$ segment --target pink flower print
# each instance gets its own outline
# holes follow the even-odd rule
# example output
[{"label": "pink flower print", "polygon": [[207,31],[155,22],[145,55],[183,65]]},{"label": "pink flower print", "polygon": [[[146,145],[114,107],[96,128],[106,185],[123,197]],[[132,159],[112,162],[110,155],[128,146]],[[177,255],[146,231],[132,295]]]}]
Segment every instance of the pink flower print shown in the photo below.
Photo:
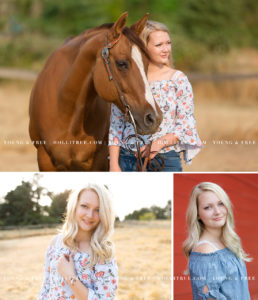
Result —
[{"label": "pink flower print", "polygon": [[58,299],[60,300],[64,300],[66,299],[62,296]]},{"label": "pink flower print", "polygon": [[87,280],[88,276],[87,274],[82,274],[82,278],[86,280]]},{"label": "pink flower print", "polygon": [[177,93],[177,97],[179,97],[183,94],[183,90],[181,90]]},{"label": "pink flower print", "polygon": [[95,274],[97,278],[98,277],[101,277],[105,274],[103,273],[105,272],[101,271]]},{"label": "pink flower print", "polygon": [[168,101],[172,101],[172,97],[168,97]]},{"label": "pink flower print", "polygon": [[116,280],[114,279],[112,279],[112,284],[115,284],[116,282]]},{"label": "pink flower print", "polygon": [[193,132],[189,130],[187,130],[186,133],[187,135],[192,136],[193,134]]},{"label": "pink flower print", "polygon": [[106,290],[109,288],[107,286],[103,286],[103,289]]},{"label": "pink flower print", "polygon": [[119,140],[116,136],[115,138],[114,136],[113,141],[115,144],[119,144]]},{"label": "pink flower print", "polygon": [[164,108],[165,111],[168,111],[169,110],[169,106],[167,104]]},{"label": "pink flower print", "polygon": [[83,259],[82,261],[81,259],[80,264],[82,267],[86,267],[86,263]]}]

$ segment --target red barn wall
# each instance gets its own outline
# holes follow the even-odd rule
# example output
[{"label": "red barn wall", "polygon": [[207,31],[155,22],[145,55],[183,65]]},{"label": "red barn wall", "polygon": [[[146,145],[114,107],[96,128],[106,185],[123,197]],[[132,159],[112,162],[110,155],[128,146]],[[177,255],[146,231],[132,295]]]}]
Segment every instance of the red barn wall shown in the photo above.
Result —
[{"label": "red barn wall", "polygon": [[246,263],[248,275],[251,279],[249,282],[249,288],[252,300],[258,300],[258,174],[175,174],[174,177],[174,300],[191,300],[192,298],[189,276],[183,274],[188,262],[182,252],[182,244],[187,235],[185,216],[190,194],[194,186],[200,182],[205,181],[210,181],[218,184],[227,192],[233,204],[233,211],[235,219],[235,229],[241,239],[244,250],[254,259],[251,263]]}]

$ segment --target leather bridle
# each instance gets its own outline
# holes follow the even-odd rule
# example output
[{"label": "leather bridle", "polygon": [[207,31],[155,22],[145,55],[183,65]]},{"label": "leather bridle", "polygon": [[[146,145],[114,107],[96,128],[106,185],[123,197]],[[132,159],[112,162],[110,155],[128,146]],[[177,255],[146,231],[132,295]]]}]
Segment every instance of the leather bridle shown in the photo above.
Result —
[{"label": "leather bridle", "polygon": [[[149,157],[150,155],[151,143],[147,145],[147,155],[143,163],[142,154],[140,150],[140,141],[145,144],[144,140],[140,137],[137,131],[136,124],[133,116],[128,102],[123,92],[122,92],[116,79],[110,63],[110,58],[109,53],[111,48],[112,48],[117,44],[121,37],[121,33],[118,38],[108,43],[108,34],[106,37],[105,45],[102,50],[101,53],[108,76],[110,81],[112,80],[114,83],[118,93],[120,101],[125,108],[125,124],[129,118],[134,128],[135,134],[128,136],[126,146],[129,151],[136,156],[137,160],[137,171],[146,171],[147,163],[149,163],[150,168],[154,171],[159,171],[163,169],[164,165],[164,160],[158,153],[154,158],[157,163],[157,167],[153,167],[153,166]],[[129,140],[134,137],[136,141],[136,153],[129,148],[128,145]],[[157,156],[159,156],[159,160],[155,158]]]}]

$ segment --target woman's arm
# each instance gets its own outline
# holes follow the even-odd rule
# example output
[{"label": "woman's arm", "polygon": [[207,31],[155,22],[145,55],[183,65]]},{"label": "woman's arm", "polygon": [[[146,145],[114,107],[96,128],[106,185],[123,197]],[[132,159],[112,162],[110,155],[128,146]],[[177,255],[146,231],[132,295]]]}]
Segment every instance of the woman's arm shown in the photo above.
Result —
[{"label": "woman's arm", "polygon": [[186,76],[182,74],[177,81],[176,102],[177,100],[176,121],[175,128],[173,133],[178,139],[181,145],[182,144],[194,146],[201,147],[201,142],[197,132],[196,121],[194,117],[194,100],[192,87]]},{"label": "woman's arm", "polygon": [[113,103],[111,106],[110,124],[109,133],[109,140],[108,145],[109,143],[110,164],[110,171],[121,171],[119,164],[119,157],[120,147],[122,144],[122,136],[124,128],[124,115]]},{"label": "woman's arm", "polygon": [[[178,142],[178,138],[172,133],[169,133],[153,141],[151,146],[150,155],[150,159],[152,159],[164,148],[169,146],[174,145]],[[141,148],[142,156],[145,157],[147,153],[146,150],[147,145],[145,145]]]},{"label": "woman's arm", "polygon": [[113,260],[109,263],[97,264],[95,267],[93,282],[93,289],[87,287],[77,278],[74,265],[73,258],[72,254],[61,256],[58,263],[58,271],[60,275],[64,278],[70,287],[73,292],[76,299],[79,300],[111,300],[115,298],[115,293],[117,288],[118,276],[117,264]]},{"label": "woman's arm", "polygon": [[73,292],[76,299],[79,300],[84,300],[88,299],[88,288],[85,286],[83,284],[76,276],[73,258],[71,253],[70,255],[65,255],[61,256],[58,262],[58,271],[59,273],[65,280],[70,287]]},{"label": "woman's arm", "polygon": [[121,169],[119,165],[119,158],[120,146],[110,145],[112,146],[109,146],[110,163],[110,168],[109,168],[111,172],[121,172]]},{"label": "woman's arm", "polygon": [[50,262],[53,254],[54,248],[51,246],[49,246],[45,257],[44,270],[44,277],[42,285],[40,292],[38,296],[38,300],[47,300],[49,299],[50,281]]}]

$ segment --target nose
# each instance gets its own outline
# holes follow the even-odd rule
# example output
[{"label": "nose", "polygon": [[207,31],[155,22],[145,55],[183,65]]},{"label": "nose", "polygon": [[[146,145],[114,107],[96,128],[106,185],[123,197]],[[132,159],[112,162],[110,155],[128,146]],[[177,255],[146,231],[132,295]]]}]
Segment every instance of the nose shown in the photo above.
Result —
[{"label": "nose", "polygon": [[166,53],[169,52],[169,46],[168,45],[164,45],[162,51],[162,52]]},{"label": "nose", "polygon": [[154,125],[155,121],[155,117],[153,113],[147,113],[146,115],[145,113],[144,120],[144,124],[148,127],[152,127]]},{"label": "nose", "polygon": [[94,217],[93,216],[93,210],[89,209],[87,212],[87,216],[90,218]]},{"label": "nose", "polygon": [[217,206],[214,207],[214,212],[215,214],[219,214],[220,212],[220,208]]}]

